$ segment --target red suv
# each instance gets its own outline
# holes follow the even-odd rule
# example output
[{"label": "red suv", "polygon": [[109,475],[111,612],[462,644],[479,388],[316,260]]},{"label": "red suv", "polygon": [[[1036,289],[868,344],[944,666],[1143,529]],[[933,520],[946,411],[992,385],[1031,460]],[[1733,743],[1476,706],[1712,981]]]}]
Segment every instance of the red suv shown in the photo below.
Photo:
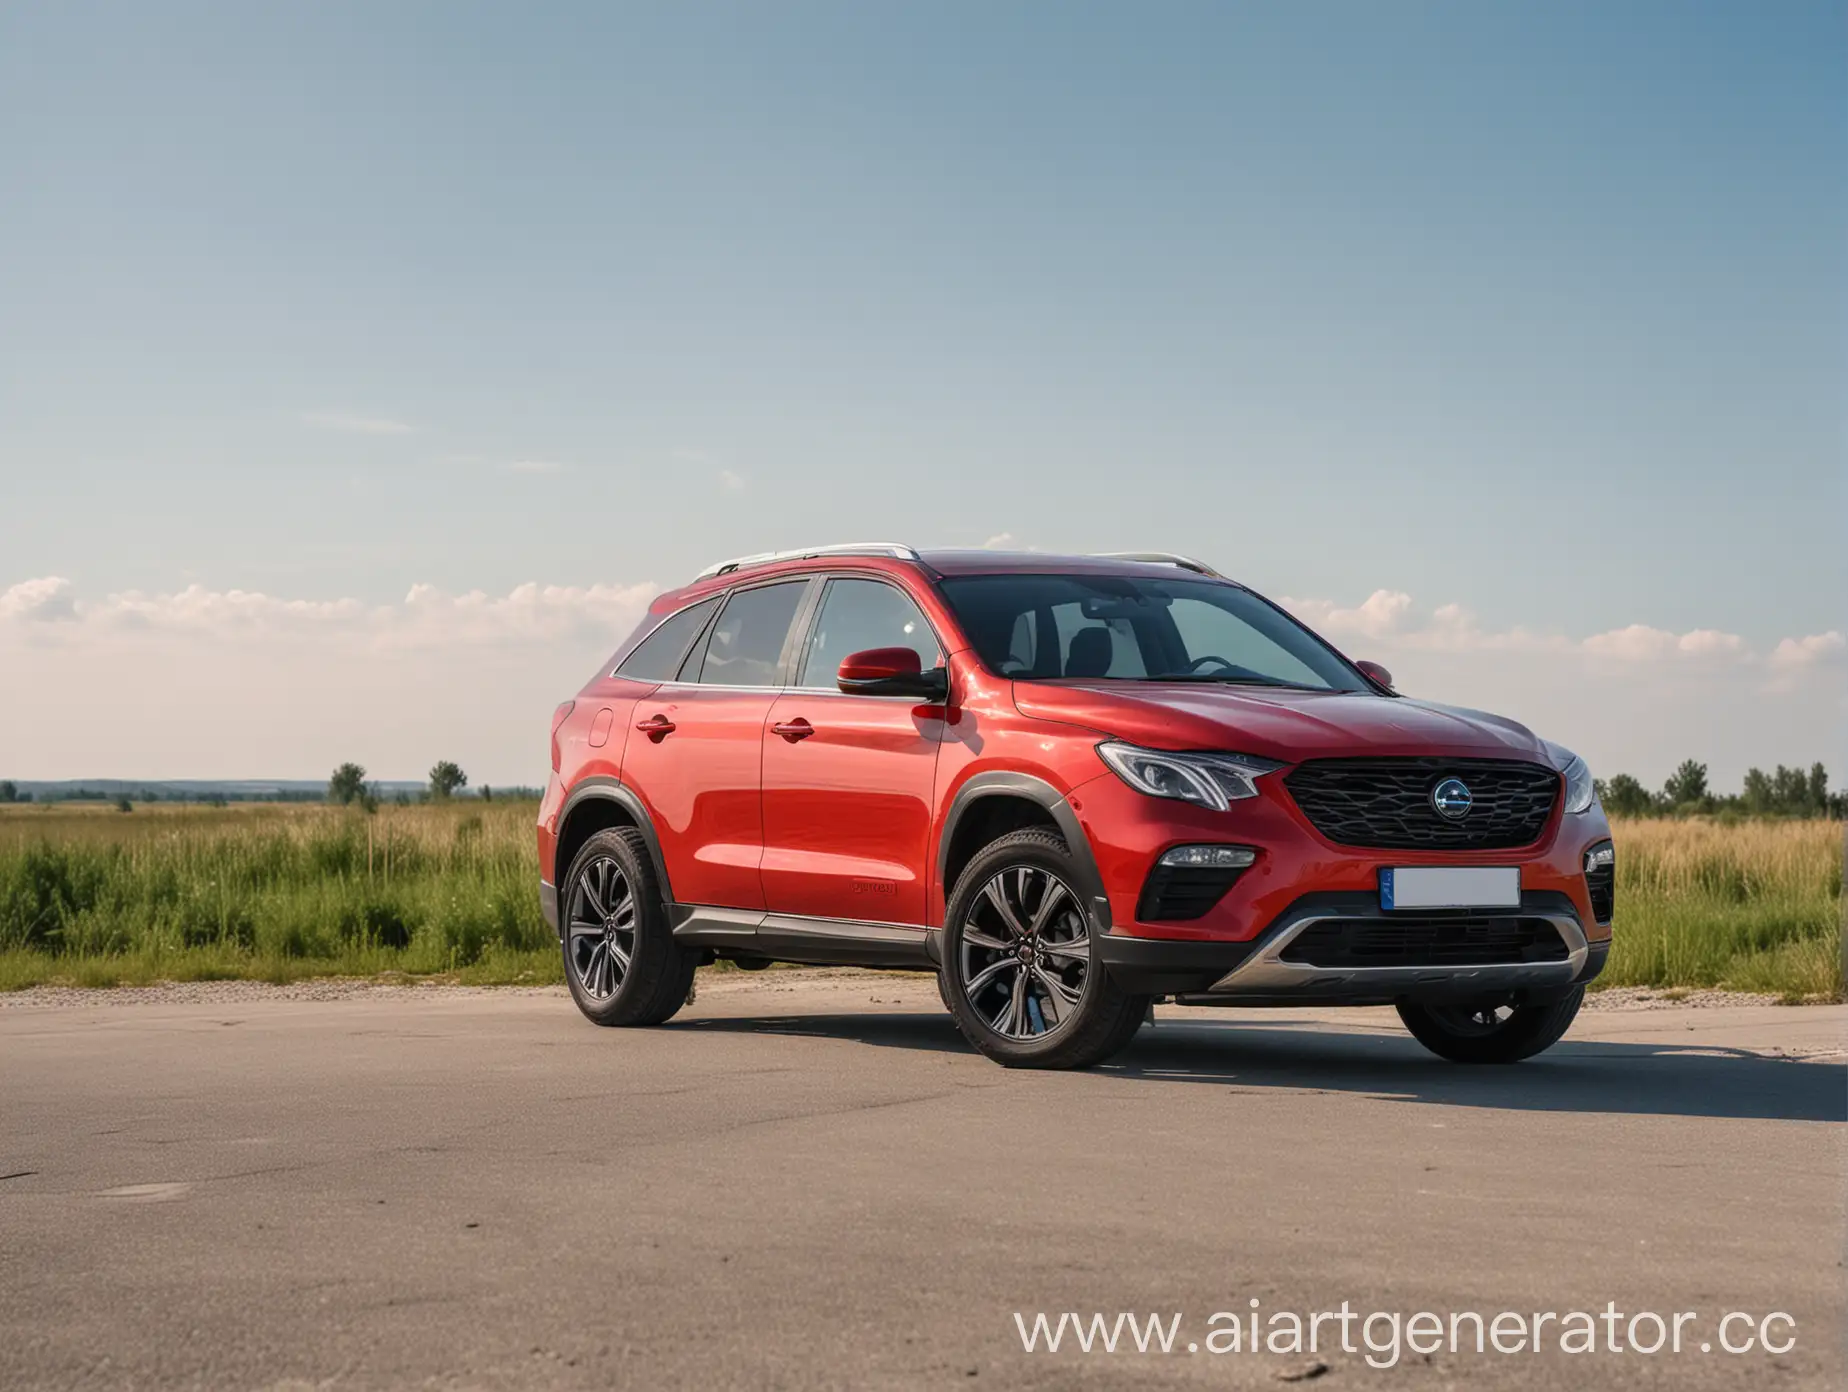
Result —
[{"label": "red suv", "polygon": [[725,561],[655,601],[636,633],[552,721],[552,772],[537,827],[544,909],[561,938],[569,988],[586,1017],[605,1026],[662,1023],[685,1001],[696,966],[722,958],[752,969],[775,961],[935,971],[945,1003],[974,1047],[1004,1065],[1086,1067],[1121,1049],[1159,998],[1190,1005],[1392,1004],[1422,1044],[1458,1062],[1510,1062],[1544,1050],[1564,1034],[1609,950],[1615,854],[1586,764],[1509,719],[1403,698],[1380,666],[1350,660],[1271,602],[1197,562],[1164,554],[1064,557],[864,544]]}]

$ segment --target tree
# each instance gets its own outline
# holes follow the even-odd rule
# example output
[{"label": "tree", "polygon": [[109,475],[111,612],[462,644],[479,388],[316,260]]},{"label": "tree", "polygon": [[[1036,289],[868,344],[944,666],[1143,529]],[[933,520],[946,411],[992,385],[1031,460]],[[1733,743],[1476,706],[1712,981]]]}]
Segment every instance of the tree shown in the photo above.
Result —
[{"label": "tree", "polygon": [[1692,759],[1683,761],[1664,786],[1663,798],[1671,810],[1691,804],[1700,805],[1708,795],[1707,777],[1707,766]]},{"label": "tree", "polygon": [[468,779],[463,770],[452,761],[441,760],[431,768],[429,776],[430,793],[433,799],[446,800],[461,788],[467,785]]},{"label": "tree", "polygon": [[1761,769],[1754,767],[1746,771],[1743,784],[1742,801],[1747,812],[1756,815],[1763,815],[1775,810],[1775,796],[1771,778]]},{"label": "tree", "polygon": [[365,783],[366,771],[361,765],[353,762],[345,762],[338,766],[330,778],[327,793],[327,801],[343,805],[349,805],[364,798],[366,791]]},{"label": "tree", "polygon": [[1654,797],[1637,779],[1627,774],[1618,773],[1612,777],[1599,799],[1609,814],[1621,817],[1643,817],[1656,810]]},{"label": "tree", "polygon": [[0,781],[0,802],[9,804],[18,801],[18,792],[16,784],[10,780]]},{"label": "tree", "polygon": [[493,798],[493,791],[490,785],[483,784],[479,786],[478,794],[481,800],[485,802],[491,802]]},{"label": "tree", "polygon": [[131,813],[133,810],[133,803],[125,796],[117,798],[115,802],[115,810],[121,813]]}]

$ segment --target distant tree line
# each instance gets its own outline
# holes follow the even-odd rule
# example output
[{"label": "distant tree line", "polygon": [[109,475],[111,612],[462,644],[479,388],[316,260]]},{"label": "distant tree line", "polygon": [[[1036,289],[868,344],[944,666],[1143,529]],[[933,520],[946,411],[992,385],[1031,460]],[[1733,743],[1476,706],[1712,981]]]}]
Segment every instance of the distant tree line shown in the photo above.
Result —
[{"label": "distant tree line", "polygon": [[1691,759],[1683,761],[1659,791],[1653,792],[1632,776],[1620,773],[1596,782],[1599,799],[1609,814],[1622,817],[1716,815],[1776,818],[1842,818],[1848,815],[1848,793],[1830,793],[1827,768],[1818,761],[1807,770],[1779,765],[1769,774],[1756,767],[1749,769],[1738,794],[1718,794],[1709,787],[1707,765]]},{"label": "distant tree line", "polygon": [[[136,787],[107,789],[75,786],[23,791],[14,780],[0,780],[0,805],[72,802],[104,802],[126,812],[136,803],[166,803],[222,807],[232,802],[291,803],[330,802],[345,805],[358,804],[374,811],[385,795],[378,785],[367,782],[364,768],[348,762],[335,770],[326,790],[294,788],[222,792],[150,787]],[[454,762],[442,761],[432,769],[430,785],[416,792],[398,791],[391,798],[398,805],[444,800],[462,795],[469,779]],[[523,785],[492,788],[482,784],[472,795],[486,802],[496,798],[537,800],[544,790]]]},{"label": "distant tree line", "polygon": [[210,793],[183,790],[145,787],[114,791],[76,786],[42,790],[36,793],[30,790],[20,790],[12,780],[0,780],[0,804],[15,804],[71,802],[106,802],[119,806],[125,802],[159,803],[164,802],[213,806],[224,806],[233,801],[282,802],[310,802],[320,800],[320,794],[309,790],[293,789],[275,789],[258,792]]},{"label": "distant tree line", "polygon": [[[1598,798],[1608,813],[1623,817],[1713,815],[1785,818],[1848,818],[1848,792],[1830,792],[1828,771],[1820,761],[1806,770],[1778,765],[1769,773],[1755,767],[1747,771],[1739,794],[1719,794],[1709,787],[1707,765],[1689,758],[1681,763],[1659,791],[1651,791],[1637,779],[1623,772],[1597,781]],[[230,801],[306,802],[319,800],[376,811],[382,796],[377,784],[368,783],[364,767],[349,761],[334,770],[324,794],[289,788],[246,794],[202,794],[147,788],[126,794],[76,787],[43,792],[37,801],[108,801],[120,807],[131,802],[176,802],[223,806]],[[398,791],[393,799],[398,805],[451,800],[468,787],[468,776],[455,762],[443,759],[431,768],[427,787],[416,792]],[[482,784],[473,794],[481,800],[539,798],[541,789],[523,786],[493,788]],[[20,790],[13,780],[0,780],[0,804],[31,803],[35,793]]]},{"label": "distant tree line", "polygon": [[[325,797],[328,802],[343,805],[359,805],[369,813],[376,811],[381,799],[381,792],[377,785],[368,783],[365,767],[353,762],[346,762],[338,766],[331,775]],[[407,791],[396,792],[393,800],[398,805],[448,801],[460,794],[469,781],[465,772],[453,761],[441,760],[431,768],[427,786],[413,794]],[[502,787],[498,796],[515,799],[536,799],[542,795],[542,790],[524,786]],[[492,787],[482,784],[473,795],[483,801],[492,801],[497,795]]]}]

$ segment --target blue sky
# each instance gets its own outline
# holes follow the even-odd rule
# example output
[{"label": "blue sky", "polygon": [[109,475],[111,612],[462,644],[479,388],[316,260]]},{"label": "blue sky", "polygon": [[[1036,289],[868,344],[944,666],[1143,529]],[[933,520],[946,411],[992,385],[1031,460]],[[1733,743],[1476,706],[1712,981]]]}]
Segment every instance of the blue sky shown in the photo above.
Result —
[{"label": "blue sky", "polygon": [[[1842,755],[1844,235],[1848,233],[1848,19],[1841,4],[755,5],[158,5],[8,7],[0,25],[0,592],[14,593],[8,654],[45,690],[0,724],[0,771],[39,776],[315,775],[329,748],[376,740],[375,772],[416,774],[427,751],[360,701],[331,722],[320,695],[332,666],[389,667],[411,592],[504,600],[530,581],[587,610],[533,657],[518,602],[449,651],[429,619],[416,670],[377,682],[381,701],[506,660],[536,680],[493,689],[495,731],[443,731],[503,777],[531,779],[519,723],[575,687],[616,636],[632,588],[675,583],[719,555],[856,536],[1079,549],[1163,546],[1195,553],[1322,618],[1351,649],[1405,653],[1426,694],[1490,702],[1656,779],[1684,748],[1734,779],[1746,763]],[[99,747],[89,689],[133,653],[172,714]],[[202,670],[217,698],[306,702],[288,729],[232,745],[185,726]],[[1572,643],[1631,630],[1621,718],[1606,719],[1590,691],[1619,679],[1507,634]],[[369,615],[293,686],[272,675],[307,659],[235,591],[323,629]],[[1363,617],[1375,592],[1408,597],[1388,623]],[[1470,610],[1469,640],[1436,610]],[[1659,698],[1688,708],[1651,729]]]}]

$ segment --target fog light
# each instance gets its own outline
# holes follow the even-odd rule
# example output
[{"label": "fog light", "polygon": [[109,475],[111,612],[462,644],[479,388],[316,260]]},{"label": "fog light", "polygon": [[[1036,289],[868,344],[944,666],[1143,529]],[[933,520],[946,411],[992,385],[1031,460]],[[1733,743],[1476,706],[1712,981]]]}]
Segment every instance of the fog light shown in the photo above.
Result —
[{"label": "fog light", "polygon": [[1252,848],[1241,846],[1209,845],[1194,845],[1171,848],[1161,856],[1158,864],[1169,867],[1210,868],[1244,868],[1255,863],[1256,853]]},{"label": "fog light", "polygon": [[1584,864],[1585,873],[1590,874],[1613,866],[1615,857],[1613,843],[1605,842],[1591,848],[1585,853]]}]

